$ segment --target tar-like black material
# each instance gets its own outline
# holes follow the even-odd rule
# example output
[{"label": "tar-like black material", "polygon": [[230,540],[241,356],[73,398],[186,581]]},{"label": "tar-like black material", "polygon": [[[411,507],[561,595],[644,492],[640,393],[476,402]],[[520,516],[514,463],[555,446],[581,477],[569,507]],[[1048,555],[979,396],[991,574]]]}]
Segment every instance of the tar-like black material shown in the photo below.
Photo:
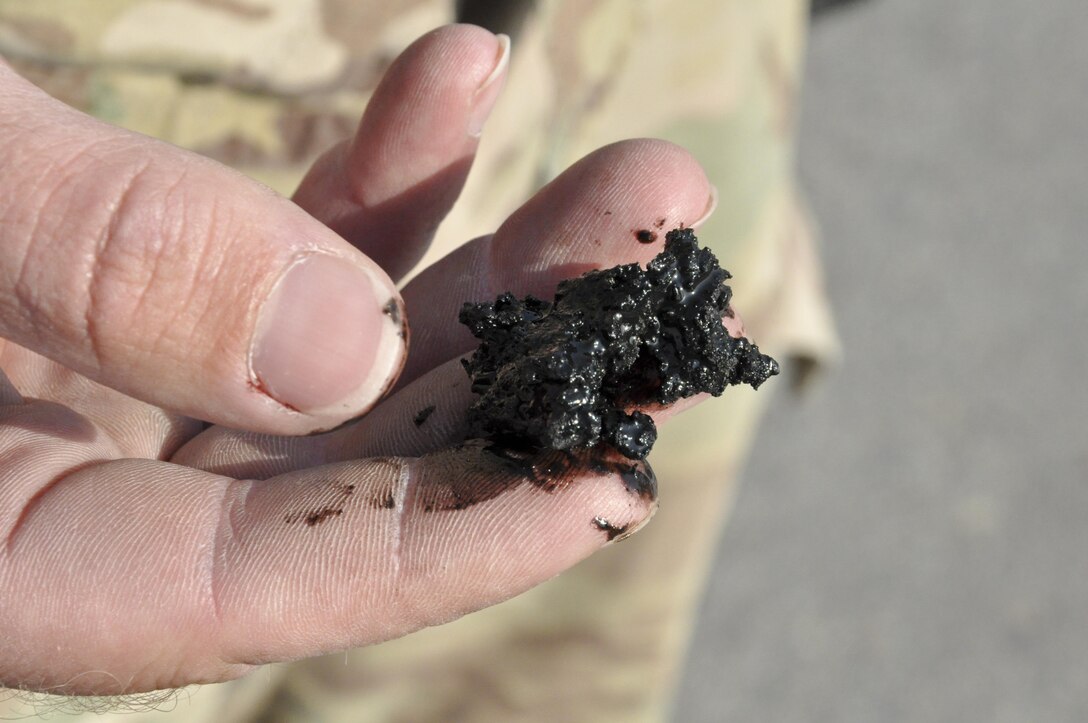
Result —
[{"label": "tar-like black material", "polygon": [[644,459],[656,440],[657,432],[650,416],[630,409],[653,404],[665,405],[705,391],[719,396],[728,385],[746,383],[755,388],[778,371],[777,363],[745,338],[730,337],[721,320],[730,313],[731,289],[723,282],[730,277],[709,249],[700,248],[692,229],[677,229],[667,233],[665,249],[643,269],[636,263],[595,271],[560,283],[552,304],[530,296],[520,300],[506,292],[493,302],[465,303],[459,318],[482,343],[470,359],[463,362],[478,397],[468,412],[471,433],[514,448],[566,450],[608,444],[630,459]]}]

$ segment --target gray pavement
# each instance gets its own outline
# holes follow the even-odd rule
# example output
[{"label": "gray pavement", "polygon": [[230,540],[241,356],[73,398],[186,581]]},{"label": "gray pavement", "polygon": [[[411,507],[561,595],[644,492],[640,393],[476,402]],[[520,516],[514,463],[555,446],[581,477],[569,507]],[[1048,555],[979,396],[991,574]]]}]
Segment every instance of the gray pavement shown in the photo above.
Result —
[{"label": "gray pavement", "polygon": [[810,398],[799,401],[779,393],[762,430],[716,565],[674,718],[678,721],[956,721],[1088,722],[1088,382],[1088,176],[1088,4],[1081,0],[874,0],[818,21],[812,36],[801,137],[800,176],[822,226],[829,289],[846,351],[845,361]]}]

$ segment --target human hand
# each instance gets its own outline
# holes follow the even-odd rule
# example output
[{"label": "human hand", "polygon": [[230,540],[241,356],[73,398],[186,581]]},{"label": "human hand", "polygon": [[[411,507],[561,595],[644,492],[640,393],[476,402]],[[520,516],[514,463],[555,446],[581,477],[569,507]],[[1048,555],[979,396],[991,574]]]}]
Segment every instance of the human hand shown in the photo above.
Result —
[{"label": "human hand", "polygon": [[[420,274],[398,296],[392,281],[413,266],[459,193],[475,151],[478,131],[502,83],[501,42],[481,29],[455,26],[428,34],[399,57],[376,92],[354,137],[319,160],[291,202],[208,160],[92,120],[52,100],[0,65],[0,338],[0,513],[0,685],[75,694],[117,694],[231,679],[263,664],[383,641],[509,598],[551,577],[608,543],[614,529],[635,529],[652,514],[657,496],[647,478],[545,463],[536,484],[473,445],[458,446],[461,419],[472,395],[457,358],[472,347],[472,337],[454,321],[461,302],[511,291],[548,296],[558,280],[591,268],[649,259],[658,248],[635,243],[630,232],[663,218],[670,227],[704,216],[711,192],[704,175],[688,154],[663,142],[633,141],[604,148],[576,164],[514,213],[493,236],[476,239]],[[396,386],[385,398],[405,358],[399,316],[411,318],[412,351]],[[321,436],[293,436],[339,426],[374,406],[364,418]],[[433,414],[417,426],[416,413],[433,406]]]}]

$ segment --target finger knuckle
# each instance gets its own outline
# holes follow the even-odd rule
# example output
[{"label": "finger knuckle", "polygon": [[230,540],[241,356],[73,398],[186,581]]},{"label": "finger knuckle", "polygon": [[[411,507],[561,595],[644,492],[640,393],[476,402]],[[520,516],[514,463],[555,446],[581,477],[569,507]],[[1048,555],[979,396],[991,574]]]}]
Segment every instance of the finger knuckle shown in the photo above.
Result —
[{"label": "finger knuckle", "polygon": [[162,169],[149,161],[131,167],[112,188],[107,212],[97,230],[86,278],[82,329],[99,363],[106,363],[114,351],[154,353],[160,351],[184,327],[176,322],[186,317],[194,297],[217,215],[215,208],[195,208],[197,202],[189,188],[187,168],[183,165]]}]

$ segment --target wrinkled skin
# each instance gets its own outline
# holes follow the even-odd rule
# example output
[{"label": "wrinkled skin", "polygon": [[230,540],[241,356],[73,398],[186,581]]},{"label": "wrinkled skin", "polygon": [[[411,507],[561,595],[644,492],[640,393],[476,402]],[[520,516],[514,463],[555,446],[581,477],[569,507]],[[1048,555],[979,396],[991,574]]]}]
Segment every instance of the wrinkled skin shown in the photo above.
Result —
[{"label": "wrinkled skin", "polygon": [[[655,499],[631,491],[618,476],[586,468],[553,490],[521,483],[474,447],[456,448],[471,395],[458,358],[472,348],[472,337],[455,322],[460,303],[506,291],[544,296],[575,271],[646,261],[660,249],[631,242],[629,229],[663,216],[671,227],[705,215],[711,193],[703,172],[686,152],[660,141],[628,141],[601,149],[574,165],[512,214],[493,235],[477,238],[419,274],[397,294],[393,284],[420,258],[438,224],[457,198],[477,146],[479,123],[502,86],[501,41],[477,28],[455,25],[422,37],[392,65],[353,137],[318,160],[291,202],[202,157],[91,120],[47,97],[0,63],[0,344],[0,685],[75,694],[117,694],[232,679],[263,663],[306,657],[389,639],[504,600],[544,581],[610,542],[594,518],[635,529],[653,513]],[[344,282],[306,291],[326,305],[323,314],[287,316],[288,335],[254,353],[250,344],[262,330],[262,301],[276,297],[284,270],[312,258],[341,260],[370,280],[369,297]],[[498,491],[462,508],[433,502],[481,489]],[[296,353],[314,324],[341,330]],[[681,406],[651,412],[660,424]],[[411,329],[411,350],[405,359],[404,318]],[[275,384],[258,373],[279,363]],[[413,420],[428,405],[436,408],[422,425]]]}]

